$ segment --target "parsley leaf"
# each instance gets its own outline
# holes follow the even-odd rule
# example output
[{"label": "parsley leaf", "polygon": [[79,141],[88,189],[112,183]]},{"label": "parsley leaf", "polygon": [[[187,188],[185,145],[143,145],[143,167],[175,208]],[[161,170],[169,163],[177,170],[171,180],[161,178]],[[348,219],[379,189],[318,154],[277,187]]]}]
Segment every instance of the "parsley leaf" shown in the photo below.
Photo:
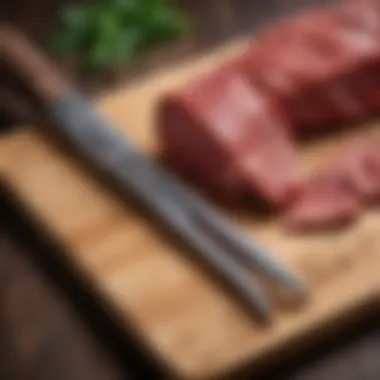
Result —
[{"label": "parsley leaf", "polygon": [[79,53],[85,66],[89,69],[96,70],[108,69],[131,61],[141,49],[178,38],[189,30],[189,25],[182,15],[171,7],[167,1],[163,0],[99,0],[93,4],[79,4],[67,5],[59,11],[58,31],[49,39],[48,50],[55,55],[61,55],[69,53]]}]

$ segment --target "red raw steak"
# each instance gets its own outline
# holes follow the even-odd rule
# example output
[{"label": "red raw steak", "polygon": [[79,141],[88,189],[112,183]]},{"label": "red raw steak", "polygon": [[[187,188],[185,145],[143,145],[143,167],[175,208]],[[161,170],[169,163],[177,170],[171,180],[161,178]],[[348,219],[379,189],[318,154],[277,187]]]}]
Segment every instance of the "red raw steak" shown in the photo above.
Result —
[{"label": "red raw steak", "polygon": [[231,67],[224,67],[203,76],[164,98],[157,109],[158,135],[166,154],[175,165],[182,167],[183,171],[190,173],[207,184],[231,196],[237,196],[246,191],[254,193],[272,205],[281,204],[288,198],[298,184],[299,179],[295,154],[292,143],[286,133],[287,121],[280,109],[263,93],[252,88],[244,77]]},{"label": "red raw steak", "polygon": [[378,1],[347,1],[340,5],[307,12],[288,20],[273,30],[262,35],[240,60],[240,69],[250,80],[253,86],[261,89],[280,101],[288,111],[293,124],[295,130],[326,128],[334,122],[342,122],[368,116],[380,110],[380,9]]},{"label": "red raw steak", "polygon": [[307,184],[296,200],[284,214],[284,222],[287,228],[297,231],[308,230],[323,230],[344,225],[352,221],[358,216],[360,209],[360,204],[356,196],[344,186],[340,181],[330,177],[325,177],[321,176],[314,179]]},{"label": "red raw steak", "polygon": [[285,222],[291,229],[317,229],[326,228],[351,221],[357,216],[360,204],[380,201],[380,141],[358,139],[328,159],[325,165],[317,176],[308,182],[295,201],[289,208],[285,216]]}]

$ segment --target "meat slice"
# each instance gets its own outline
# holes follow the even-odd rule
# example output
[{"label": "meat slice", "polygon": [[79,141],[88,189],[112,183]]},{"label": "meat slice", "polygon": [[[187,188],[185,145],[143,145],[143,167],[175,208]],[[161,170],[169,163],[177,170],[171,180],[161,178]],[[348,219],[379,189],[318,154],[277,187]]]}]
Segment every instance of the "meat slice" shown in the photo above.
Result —
[{"label": "meat slice", "polygon": [[300,192],[296,200],[288,209],[285,215],[285,222],[291,229],[321,229],[346,223],[354,219],[358,212],[361,204],[380,201],[380,141],[367,139],[357,139],[330,157],[317,176],[309,181]]},{"label": "meat slice", "polygon": [[357,195],[358,199],[362,202],[372,202],[379,198],[380,194],[380,179],[376,170],[376,165],[379,163],[380,155],[370,140],[363,140],[353,142],[335,157],[331,161],[333,164],[330,170],[331,174],[340,179],[346,187]]},{"label": "meat slice", "polygon": [[297,164],[293,145],[285,131],[287,121],[282,112],[275,103],[271,102],[263,93],[252,88],[244,77],[231,67],[225,67],[208,73],[165,97],[159,105],[157,112],[158,136],[166,155],[177,167],[181,167],[184,172],[191,173],[205,184],[221,192],[233,197],[247,191],[258,195],[272,205],[278,205],[284,202],[298,184]]},{"label": "meat slice", "polygon": [[296,231],[314,231],[325,230],[346,225],[354,220],[358,216],[360,209],[360,204],[355,194],[347,189],[340,180],[329,176],[321,175],[310,181],[299,195],[297,199],[289,208],[285,213],[283,219],[286,227],[291,230]]}]

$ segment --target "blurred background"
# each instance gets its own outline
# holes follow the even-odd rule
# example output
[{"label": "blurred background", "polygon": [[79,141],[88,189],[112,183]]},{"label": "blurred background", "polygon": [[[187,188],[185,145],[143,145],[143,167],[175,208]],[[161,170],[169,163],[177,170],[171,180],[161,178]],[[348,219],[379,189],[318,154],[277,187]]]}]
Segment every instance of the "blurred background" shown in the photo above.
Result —
[{"label": "blurred background", "polygon": [[[21,214],[5,189],[1,191],[0,213],[1,217],[0,234],[0,379],[83,380],[139,378],[156,379],[162,376],[161,368],[144,352],[140,350],[132,333],[127,344],[120,332],[85,294],[81,294],[73,284],[72,274],[63,272],[49,257],[49,252],[62,249],[56,243],[30,229],[27,216]],[[94,97],[106,90],[140,77],[153,70],[204,52],[216,45],[259,28],[297,9],[315,4],[322,4],[328,0],[208,0],[177,1],[174,7],[184,15],[191,28],[153,46],[134,56],[126,63],[111,65],[107,69],[90,72],[83,68],[78,56],[67,55],[55,58],[56,64],[88,94]],[[273,367],[262,379],[329,380],[380,380],[380,329],[378,316],[372,316],[359,324],[346,334],[333,341],[323,342],[313,351],[288,363]],[[71,1],[45,0],[13,0],[0,2],[0,15],[2,20],[18,28],[33,40],[45,47],[50,37],[57,35],[60,14]],[[18,82],[13,72],[2,67],[0,73],[2,80],[0,91],[0,128],[2,136],[22,123],[37,120],[39,116],[33,102],[33,98]]]}]

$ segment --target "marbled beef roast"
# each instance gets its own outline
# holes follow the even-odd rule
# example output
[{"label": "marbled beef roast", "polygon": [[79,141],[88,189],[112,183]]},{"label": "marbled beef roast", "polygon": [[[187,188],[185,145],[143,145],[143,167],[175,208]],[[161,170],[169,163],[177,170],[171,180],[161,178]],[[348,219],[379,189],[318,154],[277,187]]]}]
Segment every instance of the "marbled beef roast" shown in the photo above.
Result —
[{"label": "marbled beef roast", "polygon": [[295,130],[303,132],[309,129],[329,128],[332,123],[340,123],[357,118],[363,118],[380,110],[380,6],[378,1],[356,1],[345,1],[341,4],[306,12],[283,22],[276,28],[268,32],[264,32],[242,57],[241,68],[250,80],[253,86],[263,89],[274,97],[279,99],[287,110],[292,121],[292,126]]},{"label": "marbled beef roast", "polygon": [[271,204],[276,205],[283,204],[292,194],[299,182],[296,158],[292,143],[286,131],[289,127],[283,111],[267,95],[251,86],[245,77],[229,66],[217,69],[195,80],[165,97],[159,105],[157,114],[158,132],[165,154],[175,166],[229,197],[236,197],[248,191],[260,196]]},{"label": "marbled beef roast", "polygon": [[158,135],[167,157],[181,170],[219,193],[235,199],[247,192],[259,196],[270,205],[287,209],[285,216],[288,225],[296,228],[338,224],[351,220],[357,215],[361,204],[379,199],[379,184],[380,168],[378,143],[357,142],[339,157],[332,157],[316,178],[301,181],[296,158],[294,140],[299,133],[325,131],[347,122],[371,116],[380,112],[380,3],[376,0],[348,0],[341,3],[310,10],[280,22],[276,27],[262,32],[246,51],[223,66],[210,71],[164,97],[157,108]]}]

